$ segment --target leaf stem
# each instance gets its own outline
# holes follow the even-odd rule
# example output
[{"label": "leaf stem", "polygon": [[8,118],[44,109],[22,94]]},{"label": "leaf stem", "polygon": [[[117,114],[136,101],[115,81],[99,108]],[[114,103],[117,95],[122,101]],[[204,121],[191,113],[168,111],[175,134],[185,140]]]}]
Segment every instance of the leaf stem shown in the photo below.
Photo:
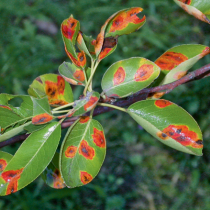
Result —
[{"label": "leaf stem", "polygon": [[126,112],[128,111],[124,108],[116,106],[111,104],[103,103],[97,103],[97,105],[102,106],[108,107],[119,110],[125,112]]},{"label": "leaf stem", "polygon": [[53,114],[65,113],[70,111],[72,110],[63,110],[59,111],[52,111]]},{"label": "leaf stem", "polygon": [[65,105],[57,107],[57,108],[52,109],[52,111],[56,111],[62,109],[73,105],[75,103],[73,102],[71,103],[69,103]]}]

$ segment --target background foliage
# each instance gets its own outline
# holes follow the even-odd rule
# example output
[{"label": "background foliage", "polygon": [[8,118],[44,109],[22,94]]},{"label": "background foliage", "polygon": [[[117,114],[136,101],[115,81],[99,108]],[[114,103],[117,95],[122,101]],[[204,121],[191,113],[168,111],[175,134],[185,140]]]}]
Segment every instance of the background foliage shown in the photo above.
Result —
[{"label": "background foliage", "polygon": [[[210,209],[210,160],[209,156],[210,148],[209,138],[210,134],[209,126],[210,122],[210,115],[208,107],[210,103],[209,77],[203,80],[179,87],[164,97],[180,105],[193,115],[200,125],[204,135],[204,157],[197,157],[182,153],[165,146],[155,140],[138,126],[130,117],[118,112],[113,112],[96,117],[104,125],[107,141],[107,155],[101,171],[93,182],[82,188],[57,190],[51,189],[43,183],[40,178],[21,191],[0,199],[0,209],[45,209],[103,209],[107,210],[118,209],[159,209],[163,210],[190,209]],[[96,1],[92,0],[35,0],[8,0],[0,2],[0,57],[0,92],[15,94],[25,94],[29,85],[37,75],[48,73],[57,73],[58,66],[64,61],[68,61],[63,46],[61,35],[59,30],[61,22],[72,14],[80,21],[82,31],[86,34],[97,36],[104,21],[112,14],[120,9],[137,6],[143,7],[147,18],[146,24],[137,32],[126,36],[120,37],[117,49],[109,58],[103,60],[95,77],[95,89],[100,88],[99,80],[105,71],[113,62],[135,56],[145,57],[153,61],[168,49],[176,45],[197,43],[210,46],[210,28],[208,24],[202,22],[187,14],[172,1],[158,0],[100,0]],[[13,154],[17,150],[18,144],[2,149]],[[209,55],[195,65],[194,69],[208,63]],[[79,96],[81,88],[75,90],[75,98]],[[110,118],[116,119],[107,123]]]}]

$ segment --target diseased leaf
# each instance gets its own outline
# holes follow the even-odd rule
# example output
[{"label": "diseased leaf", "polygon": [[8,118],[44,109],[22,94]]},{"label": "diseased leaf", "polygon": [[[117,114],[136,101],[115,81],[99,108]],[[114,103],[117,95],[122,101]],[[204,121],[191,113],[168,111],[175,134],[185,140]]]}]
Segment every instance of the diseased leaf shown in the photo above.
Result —
[{"label": "diseased leaf", "polygon": [[175,2],[176,3],[188,13],[193,16],[200,20],[210,24],[210,1],[208,0],[174,0]]},{"label": "diseased leaf", "polygon": [[99,122],[88,117],[82,117],[73,127],[69,128],[62,145],[60,156],[60,168],[62,176],[67,186],[71,188],[81,186],[87,184],[93,180],[98,173],[101,167],[105,157],[106,149],[106,142],[104,134],[103,129]]},{"label": "diseased leaf", "polygon": [[83,70],[73,64],[65,62],[63,62],[59,67],[59,72],[66,81],[73,85],[85,85],[86,82],[85,73]]},{"label": "diseased leaf", "polygon": [[131,105],[128,109],[128,114],[137,122],[148,132],[157,139],[163,143],[177,150],[191,154],[198,155],[202,155],[203,142],[202,138],[202,134],[198,125],[191,115],[183,109],[175,104],[166,100],[161,99],[157,100],[146,100],[135,103]]},{"label": "diseased leaf", "polygon": [[60,116],[57,118],[60,119],[65,117],[80,116],[87,112],[91,110],[96,106],[98,101],[100,98],[100,94],[97,92],[91,91],[93,92],[87,92],[86,96],[85,96],[79,100],[76,100],[73,105],[73,108],[68,114]]},{"label": "diseased leaf", "polygon": [[52,120],[53,120],[53,116],[51,114],[50,105],[49,107],[48,98],[46,97],[41,99],[37,99],[32,97],[33,105],[33,114],[32,123],[36,125],[43,124],[44,124]]},{"label": "diseased leaf", "polygon": [[152,62],[144,58],[132,58],[124,60],[115,63],[106,71],[103,77],[102,82],[102,88],[104,92],[108,97],[121,98],[131,95],[136,92],[146,87],[152,83],[158,76],[160,72],[160,70],[158,66]]},{"label": "diseased leaf", "polygon": [[51,187],[57,189],[61,189],[66,187],[66,186],[61,175],[59,168],[59,153],[55,153],[55,154],[51,162],[46,168],[42,174],[42,177],[46,184]]},{"label": "diseased leaf", "polygon": [[60,139],[61,133],[61,125],[57,122],[53,122],[49,124],[43,129],[38,131],[31,134],[22,144],[2,173],[0,177],[0,195],[8,195],[17,191],[21,189],[30,183],[39,176],[50,162],[57,148]]},{"label": "diseased leaf", "polygon": [[24,126],[24,130],[28,131],[26,132],[28,133],[32,133],[39,130],[43,129],[46,125],[47,124],[35,125],[31,124],[27,126]]},{"label": "diseased leaf", "polygon": [[[161,74],[157,81],[155,85],[162,85],[170,83],[175,81],[181,78],[186,75],[188,71],[197,61],[205,56],[210,53],[210,48],[206,46],[197,44],[190,44],[188,45],[182,45],[171,48],[158,58],[155,62],[161,69]],[[153,93],[155,94],[150,95],[150,97],[155,98],[159,98],[165,94]]]},{"label": "diseased leaf", "polygon": [[39,76],[35,79],[28,90],[29,95],[30,95],[37,98],[43,98],[47,96],[48,97],[48,101],[51,106],[59,106],[67,104],[73,102],[73,95],[71,87],[60,75],[52,74],[47,74]]},{"label": "diseased leaf", "polygon": [[10,154],[6,152],[0,151],[0,176],[2,172],[4,169],[5,169],[9,162],[12,158],[13,156]]}]

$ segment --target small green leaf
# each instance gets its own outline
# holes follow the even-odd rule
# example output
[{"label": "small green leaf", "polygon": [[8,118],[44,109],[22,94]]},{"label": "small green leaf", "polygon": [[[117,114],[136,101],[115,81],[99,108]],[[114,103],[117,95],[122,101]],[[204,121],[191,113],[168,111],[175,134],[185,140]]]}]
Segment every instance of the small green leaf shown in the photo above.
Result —
[{"label": "small green leaf", "polygon": [[81,69],[73,64],[67,62],[63,62],[59,67],[59,72],[66,81],[73,85],[85,85],[86,82],[85,77],[85,72]]},{"label": "small green leaf", "polygon": [[6,152],[0,151],[0,176],[2,172],[4,169],[5,169],[9,162],[12,158],[13,156],[10,154]]},{"label": "small green leaf", "polygon": [[31,134],[22,144],[2,173],[0,177],[0,195],[8,195],[17,191],[21,189],[30,183],[34,180],[43,172],[46,167],[50,162],[57,148],[61,135],[61,125],[57,122],[52,122],[42,129]]},{"label": "small green leaf", "polygon": [[188,13],[193,16],[200,20],[210,24],[210,1],[208,0],[204,0],[200,1],[196,0],[174,0],[175,2],[176,3]]},{"label": "small green leaf", "polygon": [[146,87],[152,83],[158,76],[160,72],[160,70],[158,66],[152,62],[144,58],[132,58],[124,60],[115,63],[106,71],[103,77],[102,82],[102,88],[104,92],[108,97],[121,98],[131,95],[136,92]]},{"label": "small green leaf", "polygon": [[52,74],[47,74],[39,76],[35,79],[28,90],[29,95],[38,98],[48,97],[48,101],[51,106],[58,106],[65,105],[69,103],[73,102],[73,95],[71,87],[60,75]]},{"label": "small green leaf", "polygon": [[99,122],[88,117],[82,117],[76,124],[69,129],[66,135],[62,145],[60,156],[60,170],[63,178],[67,186],[71,188],[81,186],[88,183],[92,181],[92,180],[98,173],[101,167],[105,157],[106,149],[106,143],[104,134],[103,129]]},{"label": "small green leaf", "polygon": [[43,129],[46,125],[46,124],[37,125],[29,124],[28,126],[24,126],[24,130],[28,131],[26,132],[28,133],[32,133],[39,130]]},{"label": "small green leaf", "polygon": [[79,47],[80,51],[84,51],[91,59],[92,57],[92,56],[88,48],[90,47],[87,47],[87,43],[85,41],[84,37],[82,36],[84,36],[82,32],[80,30],[77,37],[77,41],[78,49]]},{"label": "small green leaf", "polygon": [[61,175],[59,168],[59,153],[55,153],[55,154],[52,160],[48,166],[46,168],[42,174],[42,177],[46,184],[51,187],[57,189],[61,189],[66,187],[66,186]]},{"label": "small green leaf", "polygon": [[202,138],[202,134],[198,125],[191,115],[183,109],[175,104],[169,101],[160,99],[161,100],[146,100],[135,103],[131,105],[128,109],[128,114],[137,122],[148,132],[157,139],[163,143],[177,150],[191,154],[198,155],[202,155],[203,142]]}]

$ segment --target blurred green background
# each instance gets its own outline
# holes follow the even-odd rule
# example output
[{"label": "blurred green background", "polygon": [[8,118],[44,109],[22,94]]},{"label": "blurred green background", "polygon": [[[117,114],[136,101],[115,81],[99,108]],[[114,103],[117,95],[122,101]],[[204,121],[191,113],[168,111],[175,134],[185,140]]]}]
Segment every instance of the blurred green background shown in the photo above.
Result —
[{"label": "blurred green background", "polygon": [[[204,155],[200,157],[193,156],[179,152],[163,145],[155,140],[143,130],[128,116],[123,113],[111,112],[97,117],[104,127],[107,140],[107,156],[100,172],[93,182],[81,188],[56,190],[50,188],[39,178],[24,189],[16,193],[0,199],[0,209],[8,210],[55,209],[92,210],[140,210],[176,210],[180,209],[201,210],[210,210],[210,144],[209,140],[210,134],[210,113],[209,109],[210,101],[209,77],[205,79],[179,87],[163,98],[168,99],[180,105],[193,115],[200,126],[204,136]],[[2,0],[0,6],[0,93],[26,94],[28,86],[38,75],[48,73],[57,73],[58,67],[64,60],[68,61],[63,46],[61,35],[59,30],[61,22],[72,14],[80,21],[82,31],[86,34],[96,37],[102,25],[109,16],[115,12],[124,8],[139,6],[144,8],[144,13],[147,17],[147,23],[137,32],[120,38],[117,50],[100,64],[94,83],[96,89],[100,89],[100,79],[105,71],[112,63],[122,59],[138,56],[145,57],[153,61],[157,58],[166,50],[177,45],[195,43],[210,45],[210,26],[187,14],[172,1],[159,0],[53,0]],[[206,56],[194,66],[193,70],[209,63],[210,57]],[[2,149],[14,154],[20,144],[16,144]],[[80,89],[75,88],[75,97],[79,95]]]}]

